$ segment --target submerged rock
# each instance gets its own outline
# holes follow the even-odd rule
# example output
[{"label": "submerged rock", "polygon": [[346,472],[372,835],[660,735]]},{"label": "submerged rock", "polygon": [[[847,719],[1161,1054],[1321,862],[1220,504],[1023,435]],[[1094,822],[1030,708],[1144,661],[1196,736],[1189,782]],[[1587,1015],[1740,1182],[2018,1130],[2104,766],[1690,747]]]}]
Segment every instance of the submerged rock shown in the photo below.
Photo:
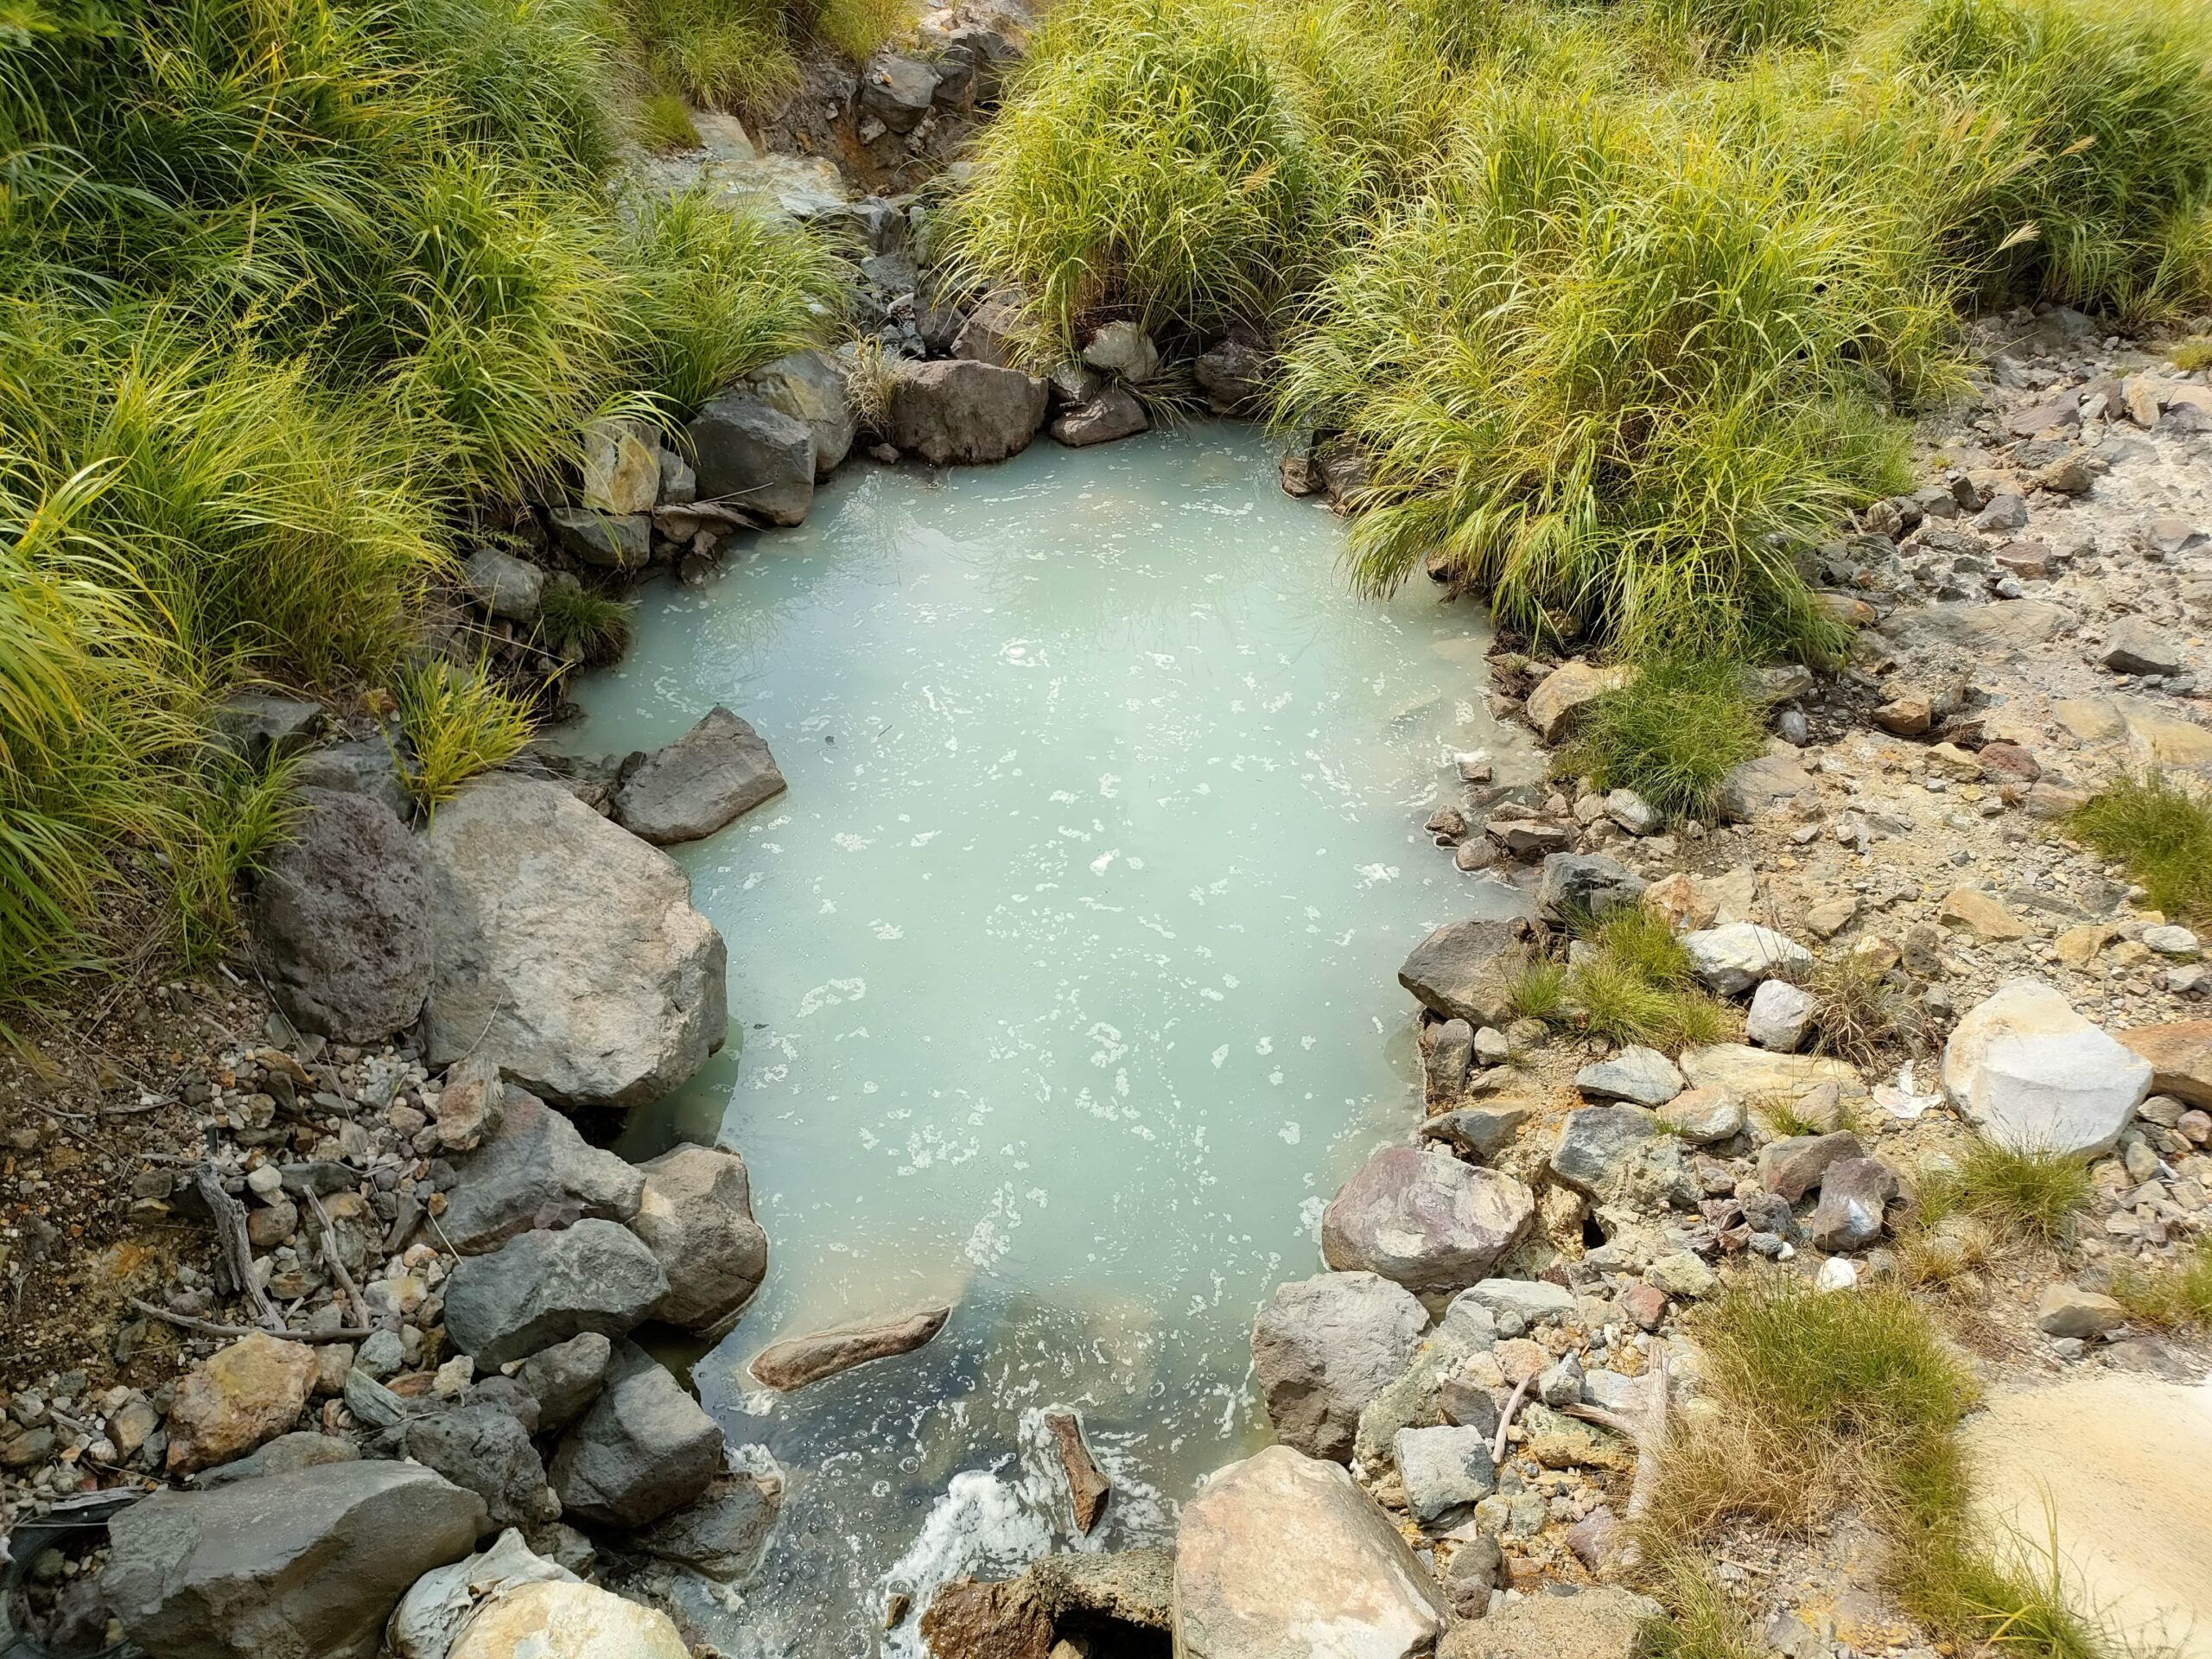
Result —
[{"label": "submerged rock", "polygon": [[880,1320],[849,1324],[773,1344],[754,1357],[748,1369],[763,1385],[782,1390],[796,1389],[869,1362],[908,1352],[925,1345],[938,1333],[950,1316],[950,1306],[939,1305]]},{"label": "submerged rock", "polygon": [[780,1475],[766,1478],[747,1474],[719,1474],[703,1495],[632,1534],[628,1543],[650,1556],[685,1567],[726,1583],[741,1582],[758,1567],[779,1510],[783,1488]]},{"label": "submerged rock", "polygon": [[1342,1462],[1351,1456],[1360,1412],[1409,1366],[1429,1319],[1419,1300],[1406,1288],[1370,1271],[1325,1274],[1279,1286],[1255,1319],[1252,1339],[1255,1373],[1278,1439],[1308,1456]]},{"label": "submerged rock", "polygon": [[657,1098],[687,1078],[721,1045],[727,1027],[726,951],[719,934],[691,905],[689,878],[664,855],[601,818],[564,789],[514,774],[492,774],[440,808],[425,838],[435,966],[425,1014],[429,1063],[439,1068],[480,1053],[531,1091],[563,1104],[630,1107]]},{"label": "submerged rock", "polygon": [[613,802],[614,818],[633,834],[658,846],[685,842],[709,836],[785,789],[785,781],[765,741],[749,723],[719,704],[678,739],[651,754],[621,785]]},{"label": "submerged rock", "polygon": [[303,788],[294,796],[299,809],[287,840],[272,853],[255,884],[250,915],[270,990],[295,1027],[352,1044],[378,1044],[415,1021],[429,992],[432,966],[429,893],[419,843],[386,804],[367,794]]},{"label": "submerged rock", "polygon": [[1332,1268],[1370,1270],[1417,1292],[1456,1290],[1479,1281],[1525,1235],[1534,1214],[1534,1198],[1523,1183],[1496,1171],[1469,1166],[1445,1152],[1395,1146],[1378,1152],[1346,1184],[1324,1212],[1321,1238],[1323,1256]]},{"label": "submerged rock", "polygon": [[1176,1535],[1173,1643],[1182,1659],[1415,1659],[1431,1652],[1449,1617],[1440,1591],[1389,1519],[1343,1468],[1278,1445],[1217,1471],[1183,1508]]},{"label": "submerged rock", "polygon": [[1067,447],[1084,447],[1120,440],[1142,433],[1149,428],[1149,419],[1140,400],[1122,385],[1109,385],[1089,400],[1068,410],[1051,422],[1051,436]]},{"label": "submerged rock", "polygon": [[329,1464],[200,1492],[159,1491],[115,1515],[108,1526],[111,1555],[100,1580],[110,1605],[129,1639],[157,1656],[253,1654],[256,1659],[370,1659],[378,1650],[385,1622],[404,1590],[424,1573],[467,1555],[486,1526],[483,1502],[417,1464],[353,1460]]}]

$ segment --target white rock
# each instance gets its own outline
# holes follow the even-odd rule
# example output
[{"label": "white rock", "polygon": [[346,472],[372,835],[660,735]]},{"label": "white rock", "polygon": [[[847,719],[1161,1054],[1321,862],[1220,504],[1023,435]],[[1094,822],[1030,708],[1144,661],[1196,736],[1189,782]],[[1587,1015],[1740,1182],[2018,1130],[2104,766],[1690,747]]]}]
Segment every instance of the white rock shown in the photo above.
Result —
[{"label": "white rock", "polygon": [[1840,1255],[1831,1257],[1823,1262],[1815,1277],[1815,1288],[1824,1292],[1847,1291],[1855,1289],[1859,1281],[1859,1268],[1850,1258]]},{"label": "white rock", "polygon": [[2184,959],[2193,959],[2200,954],[2199,940],[2189,928],[2173,925],[2165,925],[2146,928],[2141,937],[2141,942],[2148,949],[2163,956]]},{"label": "white rock", "polygon": [[1624,788],[1616,788],[1604,798],[1605,812],[1624,830],[1638,836],[1648,835],[1659,825],[1659,814],[1652,805],[1636,791]]},{"label": "white rock", "polygon": [[1811,965],[1811,953],[1779,932],[1751,922],[1736,922],[1684,934],[1681,939],[1699,976],[1716,992],[1732,996],[1748,989],[1778,969]]},{"label": "white rock", "polygon": [[1813,1021],[1815,1000],[1803,989],[1779,978],[1762,982],[1751,1003],[1746,1023],[1746,1035],[1753,1045],[1775,1052],[1796,1052],[1802,1046]]},{"label": "white rock", "polygon": [[2151,1088],[2152,1065],[2075,1012],[2060,992],[2039,980],[2025,976],[2009,982],[1967,1014],[1955,1029],[1944,1050],[1942,1075],[1943,1088],[1955,1108],[1998,1144],[2009,1148],[2094,1157],[2110,1150]]}]

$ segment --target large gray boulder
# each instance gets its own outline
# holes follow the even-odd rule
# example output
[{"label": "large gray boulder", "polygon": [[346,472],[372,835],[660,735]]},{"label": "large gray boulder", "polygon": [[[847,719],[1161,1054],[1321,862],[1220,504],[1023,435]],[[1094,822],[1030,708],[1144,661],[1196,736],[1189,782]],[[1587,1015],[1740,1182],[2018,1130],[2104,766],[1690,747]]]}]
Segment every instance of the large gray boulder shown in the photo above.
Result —
[{"label": "large gray boulder", "polygon": [[1502,1025],[1510,1017],[1506,993],[1511,976],[1525,959],[1526,924],[1517,919],[1471,919],[1445,925],[1433,931],[1410,954],[1399,970],[1399,982],[1441,1019],[1464,1019],[1475,1027]]},{"label": "large gray boulder", "polygon": [[450,1154],[458,1176],[439,1223],[441,1240],[465,1256],[490,1251],[524,1231],[563,1227],[588,1217],[627,1224],[639,1212],[645,1178],[618,1155],[590,1146],[568,1118],[524,1090],[508,1085],[498,1128],[474,1152]]},{"label": "large gray boulder", "polygon": [[1215,414],[1251,417],[1264,413],[1274,365],[1263,346],[1233,336],[1221,340],[1199,355],[1193,365],[1193,378]]},{"label": "large gray boulder", "polygon": [[846,378],[832,358],[820,350],[808,349],[777,359],[747,376],[746,385],[772,408],[807,425],[813,438],[816,479],[827,478],[846,458],[856,436],[856,418],[848,395]]},{"label": "large gray boulder", "polygon": [[404,1592],[422,1574],[468,1555],[487,1522],[483,1500],[417,1464],[346,1460],[232,1484],[211,1491],[158,1491],[110,1521],[111,1557],[100,1581],[109,1605],[129,1639],[162,1659],[220,1659],[220,1656],[251,1655],[256,1659],[370,1659],[378,1650],[385,1621]]},{"label": "large gray boulder", "polygon": [[1307,1456],[1342,1462],[1351,1456],[1360,1412],[1411,1364],[1428,1318],[1420,1301],[1404,1287],[1369,1271],[1327,1273],[1280,1286],[1255,1319],[1252,1339],[1255,1372],[1278,1439]]},{"label": "large gray boulder", "polygon": [[634,1107],[662,1096],[690,1077],[721,1046],[727,1028],[726,950],[720,935],[691,905],[689,877],[664,854],[601,817],[563,788],[505,772],[481,779],[438,810],[425,837],[435,965],[426,1013],[428,1061],[436,1068],[479,1053],[531,1091],[563,1104]]},{"label": "large gray boulder", "polygon": [[448,1336],[461,1352],[474,1357],[480,1369],[505,1364],[588,1331],[619,1338],[640,1323],[670,1288],[667,1275],[645,1246],[626,1228],[605,1220],[582,1220],[563,1230],[521,1233],[492,1253],[461,1258],[446,1282],[445,1316]]},{"label": "large gray boulder", "polygon": [[2024,976],[2010,982],[1962,1017],[1945,1045],[1942,1083],[1954,1107],[1993,1141],[2010,1149],[2094,1157],[2110,1151],[2152,1087],[2152,1064],[2076,1013],[2062,993],[2042,981]]},{"label": "large gray boulder", "polygon": [[964,359],[900,365],[893,383],[885,423],[887,438],[899,448],[915,454],[931,465],[977,464],[1001,461],[1025,449],[1044,422],[1047,402],[1047,382],[1021,372]]},{"label": "large gray boulder", "polygon": [[551,1464],[551,1482],[569,1517],[601,1525],[637,1528],[701,1498],[723,1468],[723,1440],[721,1432],[674,1376],[642,1349],[625,1341],[617,1344],[603,1389],[591,1408],[563,1440]]},{"label": "large gray boulder", "polygon": [[272,854],[256,886],[250,913],[267,985],[287,1017],[296,1027],[352,1044],[378,1044],[416,1020],[430,988],[432,963],[429,888],[419,845],[385,804],[363,793],[303,788],[296,793],[301,809],[289,839]]},{"label": "large gray boulder", "polygon": [[718,704],[681,737],[652,753],[632,772],[614,797],[613,816],[630,832],[659,846],[702,839],[785,789],[785,781],[765,741],[748,722]]},{"label": "large gray boulder", "polygon": [[1438,1587],[1387,1517],[1344,1468],[1277,1445],[1217,1472],[1183,1509],[1178,1528],[1174,1565],[1173,1642],[1179,1659],[1419,1659],[1431,1653],[1448,1616]]},{"label": "large gray boulder", "polygon": [[765,524],[787,526],[802,523],[811,505],[817,474],[815,436],[808,423],[780,410],[755,391],[726,392],[709,401],[688,426],[697,499],[728,507]]},{"label": "large gray boulder", "polygon": [[1324,1212],[1321,1236],[1323,1258],[1332,1269],[1374,1271],[1417,1293],[1454,1291],[1479,1281],[1527,1232],[1534,1214],[1534,1197],[1521,1181],[1497,1171],[1466,1165],[1446,1151],[1391,1146],[1377,1153],[1348,1181]]},{"label": "large gray boulder", "polygon": [[652,1309],[652,1319],[702,1334],[718,1335],[727,1331],[760,1287],[767,1268],[768,1239],[750,1210],[748,1173],[741,1158],[728,1151],[684,1144],[642,1165],[644,1188],[640,1207],[630,1224],[668,1274],[671,1289]]},{"label": "large gray boulder", "polygon": [[1108,385],[1094,397],[1068,409],[1051,423],[1050,431],[1054,439],[1068,447],[1086,447],[1135,435],[1149,429],[1149,418],[1141,401],[1123,385]]},{"label": "large gray boulder", "polygon": [[491,1403],[465,1403],[407,1421],[404,1432],[408,1456],[484,1500],[493,1527],[527,1526],[558,1517],[559,1507],[548,1485],[544,1468],[524,1424],[507,1410]]}]

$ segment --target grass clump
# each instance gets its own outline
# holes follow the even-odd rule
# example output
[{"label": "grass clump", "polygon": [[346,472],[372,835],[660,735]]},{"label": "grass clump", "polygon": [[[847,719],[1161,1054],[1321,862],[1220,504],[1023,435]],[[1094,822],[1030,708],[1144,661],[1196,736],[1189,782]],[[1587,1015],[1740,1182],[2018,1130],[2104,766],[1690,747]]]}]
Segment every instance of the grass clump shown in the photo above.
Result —
[{"label": "grass clump", "polygon": [[1978,1138],[1952,1167],[1928,1172],[1918,1183],[1920,1224],[1932,1228],[1954,1214],[1970,1216],[2015,1236],[2050,1246],[2064,1242],[2076,1218],[2090,1208],[2094,1190],[2087,1167],[2076,1159],[2047,1152],[2012,1150]]},{"label": "grass clump", "polygon": [[1630,685],[1600,695],[1584,708],[1579,734],[1567,757],[1570,766],[1590,774],[1601,789],[1628,788],[1667,817],[1711,817],[1722,781],[1732,767],[1764,752],[1764,705],[1750,687],[1742,664],[1726,658],[1667,655],[1645,664]]},{"label": "grass clump", "polygon": [[1514,1018],[1535,1020],[1547,1025],[1561,1023],[1567,1018],[1567,1004],[1566,984],[1567,971],[1564,964],[1549,959],[1534,958],[1524,963],[1509,979],[1504,992],[1505,1005]]},{"label": "grass clump", "polygon": [[2184,372],[2191,372],[2212,367],[2212,337],[2197,336],[2177,344],[2170,352],[2170,357],[2176,367]]},{"label": "grass clump", "polygon": [[1581,944],[1571,964],[1539,959],[1526,965],[1511,982],[1508,997],[1516,1016],[1533,1018],[1619,1046],[1639,1044],[1672,1050],[1722,1041],[1735,1029],[1732,1011],[1699,987],[1686,952],[1663,922],[1637,906],[1624,906],[1600,918],[1574,918],[1572,927]]},{"label": "grass clump", "polygon": [[617,659],[627,647],[632,632],[636,603],[558,574],[544,587],[537,621],[539,638],[554,653],[588,664],[602,664]]},{"label": "grass clump", "polygon": [[2068,821],[2070,832],[2105,857],[2125,865],[2133,880],[2145,889],[2152,905],[2171,915],[2202,917],[2212,911],[2212,810],[2159,772],[2123,778],[2092,797]]},{"label": "grass clump", "polygon": [[2131,1319],[2158,1328],[2212,1327],[2212,1241],[2200,1240],[2193,1250],[2177,1262],[2149,1266],[2127,1262],[2113,1274],[2111,1293],[2126,1309]]},{"label": "grass clump", "polygon": [[535,728],[529,702],[490,677],[480,663],[464,670],[440,658],[402,669],[394,687],[398,715],[412,756],[403,774],[409,791],[426,810],[451,799],[468,779],[504,764],[522,749]]},{"label": "grass clump", "polygon": [[1923,1039],[1921,1021],[1908,999],[1890,984],[1885,972],[1870,957],[1854,950],[1818,959],[1802,976],[1802,986],[1813,1000],[1816,1052],[1840,1056],[1864,1070],[1899,1049],[1917,1052]]},{"label": "grass clump", "polygon": [[639,104],[638,114],[639,141],[649,149],[664,154],[698,148],[701,139],[690,110],[680,94],[662,90],[649,93]]}]

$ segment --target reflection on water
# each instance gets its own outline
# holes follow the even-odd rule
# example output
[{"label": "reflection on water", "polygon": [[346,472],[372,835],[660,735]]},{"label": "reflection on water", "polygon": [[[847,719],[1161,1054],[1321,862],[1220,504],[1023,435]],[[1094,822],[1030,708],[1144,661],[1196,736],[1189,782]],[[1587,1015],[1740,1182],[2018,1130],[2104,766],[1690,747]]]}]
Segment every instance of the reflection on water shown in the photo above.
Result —
[{"label": "reflection on water", "polygon": [[[626,664],[586,688],[575,748],[613,753],[666,741],[718,701],[751,719],[779,754],[791,791],[680,857],[730,950],[733,1046],[680,1095],[632,1123],[624,1148],[642,1156],[677,1133],[742,1151],[772,1255],[761,1297],[693,1376],[734,1443],[766,1445],[791,1476],[779,1537],[741,1608],[706,1620],[725,1652],[758,1656],[916,1653],[914,1632],[878,1633],[886,1598],[963,1571],[996,1571],[1071,1541],[1042,1411],[1074,1406],[1117,1493],[1091,1548],[1164,1540],[1195,1478],[1265,1436],[1249,1379],[1250,1319],[1275,1281],[1314,1270],[1318,1210],[1360,1155],[1416,1116],[1410,1009],[1393,972],[1422,930],[1468,911],[1472,893],[1420,830],[1455,750],[1491,746],[1474,614],[1417,590],[1380,606],[1345,592],[1337,520],[1276,489],[1272,450],[1248,429],[1209,426],[1075,454],[1046,444],[1001,467],[941,474],[855,467],[828,486],[804,528],[759,539],[705,592],[654,591]],[[778,1337],[944,1297],[959,1308],[931,1346],[779,1398],[753,1387],[743,1362]]]}]

